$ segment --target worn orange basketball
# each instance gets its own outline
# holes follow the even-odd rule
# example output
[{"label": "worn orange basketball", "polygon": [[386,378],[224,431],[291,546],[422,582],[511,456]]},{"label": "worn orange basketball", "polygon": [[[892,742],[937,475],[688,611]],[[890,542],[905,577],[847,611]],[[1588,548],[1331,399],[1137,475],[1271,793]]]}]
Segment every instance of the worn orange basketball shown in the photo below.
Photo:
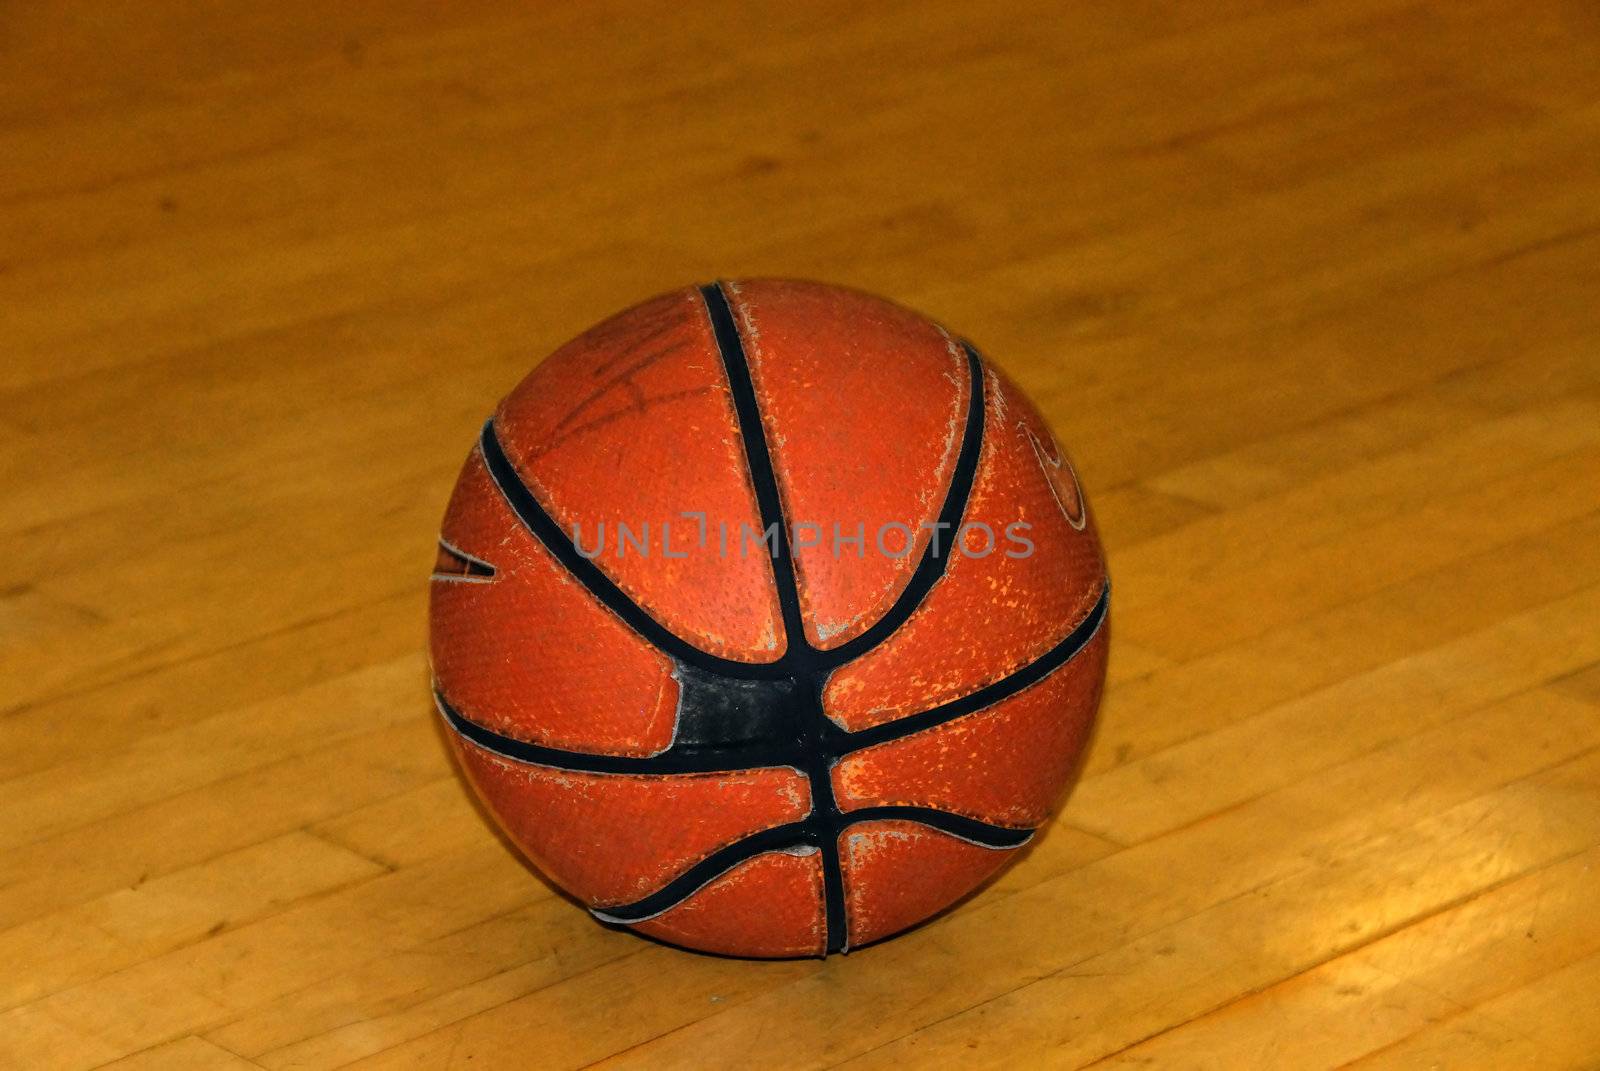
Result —
[{"label": "worn orange basketball", "polygon": [[806,282],[763,280],[689,288],[648,300],[591,329],[544,360],[500,405],[469,456],[446,512],[432,587],[431,644],[437,703],[467,776],[506,833],[550,878],[604,920],[692,949],[760,957],[824,955],[895,934],[948,906],[1001,869],[1044,823],[1079,767],[1104,681],[1108,589],[1102,552],[1073,470],[1029,400],[970,345],[914,312],[857,292]]}]

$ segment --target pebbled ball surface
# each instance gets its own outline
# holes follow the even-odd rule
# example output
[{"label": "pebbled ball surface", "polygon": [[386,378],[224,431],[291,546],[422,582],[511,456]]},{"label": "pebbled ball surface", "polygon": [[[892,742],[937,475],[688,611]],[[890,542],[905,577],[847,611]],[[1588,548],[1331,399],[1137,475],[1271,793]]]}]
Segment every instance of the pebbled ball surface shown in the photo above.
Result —
[{"label": "pebbled ball surface", "polygon": [[605,920],[690,949],[757,957],[820,955],[888,937],[955,903],[1015,858],[1076,778],[1100,700],[1108,644],[1106,567],[1091,515],[1071,465],[1029,400],[972,347],[919,315],[867,294],[808,282],[760,280],[672,291],[628,309],[556,350],[503,400],[468,457],[446,511],[431,589],[430,644],[437,699],[466,777],[509,838],[554,882]]}]

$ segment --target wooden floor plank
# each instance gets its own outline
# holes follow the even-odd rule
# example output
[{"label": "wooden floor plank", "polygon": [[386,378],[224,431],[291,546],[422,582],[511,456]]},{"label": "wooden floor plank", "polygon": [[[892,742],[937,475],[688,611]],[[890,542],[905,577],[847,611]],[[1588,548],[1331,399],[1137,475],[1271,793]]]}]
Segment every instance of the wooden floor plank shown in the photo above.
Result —
[{"label": "wooden floor plank", "polygon": [[1600,981],[1600,954],[1595,954],[1487,1003],[1482,1009],[1442,1020],[1352,1066],[1368,1068],[1421,1066],[1432,1062],[1441,1066],[1494,1063],[1503,1058],[1531,1068],[1591,1066],[1600,1045],[1600,1034],[1592,1016],[1583,1013]]},{"label": "wooden floor plank", "polygon": [[1425,918],[1395,934],[1235,1002],[1108,1059],[1106,1066],[1262,1066],[1270,1063],[1329,1066],[1411,1044],[1411,1037],[1473,1014],[1476,1008],[1504,993],[1544,984],[1543,978],[1600,950],[1600,937],[1589,914],[1600,880],[1600,853],[1592,849],[1477,896],[1456,907]]},{"label": "wooden floor plank", "polygon": [[[1600,587],[1594,587],[1432,650],[1390,663],[1232,725],[1123,766],[1085,784],[1072,803],[1074,820],[1120,843],[1133,843],[1220,812],[1265,791],[1312,778],[1327,766],[1497,699],[1558,678],[1600,659],[1600,639],[1589,626],[1600,607]],[[1226,781],[1214,776],[1219,767],[1235,771]]]},{"label": "wooden floor plank", "polygon": [[1208,656],[1160,669],[1109,694],[1101,747],[1089,762],[1092,774],[1226,727],[1279,705],[1423,653],[1600,582],[1600,515],[1562,525],[1423,575]]},{"label": "wooden floor plank", "polygon": [[396,730],[376,730],[204,785],[14,849],[4,855],[8,872],[19,877],[0,890],[0,922],[10,926],[48,913],[64,903],[81,902],[122,887],[136,887],[149,880],[393,796],[438,777],[439,741],[432,722]]},{"label": "wooden floor plank", "polygon": [[384,866],[301,832],[294,832],[143,882],[0,933],[0,956],[40,963],[40,970],[8,977],[0,991],[0,1006],[19,1003],[140,962],[171,949],[200,941],[282,909],[285,905],[385,873]]},{"label": "wooden floor plank", "polygon": [[194,1036],[186,1036],[129,1055],[103,1066],[109,1071],[253,1071],[260,1066]]}]

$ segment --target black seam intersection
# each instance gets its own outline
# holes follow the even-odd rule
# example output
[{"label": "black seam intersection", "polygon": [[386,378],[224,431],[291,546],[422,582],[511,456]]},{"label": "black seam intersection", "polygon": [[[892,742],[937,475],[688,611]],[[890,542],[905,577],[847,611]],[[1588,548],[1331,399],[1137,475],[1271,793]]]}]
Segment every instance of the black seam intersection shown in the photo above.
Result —
[{"label": "black seam intersection", "polygon": [[[437,687],[434,693],[437,709],[454,731],[485,750],[516,761],[577,772],[604,774],[671,775],[723,772],[772,767],[797,767],[792,745],[765,745],[679,753],[672,749],[649,756],[612,755],[550,747],[502,734],[464,716]],[[848,731],[829,720],[823,734],[833,760],[864,749],[909,736],[993,706],[1031,687],[1071,661],[1097,634],[1107,615],[1109,588],[1104,589],[1086,617],[1060,642],[1031,662],[979,690],[927,710],[861,730]]]},{"label": "black seam intersection", "polygon": [[848,940],[845,890],[837,842],[840,814],[831,784],[831,759],[825,747],[827,719],[821,702],[829,668],[806,636],[800,605],[797,577],[780,490],[768,447],[761,412],[743,343],[727,297],[719,285],[707,285],[701,291],[727,378],[763,528],[775,532],[772,567],[785,630],[785,654],[782,660],[795,683],[802,709],[797,712],[795,763],[806,775],[810,786],[812,810],[802,824],[820,850],[823,879],[827,952],[844,950]]},{"label": "black seam intersection", "polygon": [[[723,287],[709,284],[700,290],[724,366],[763,528],[774,531],[773,574],[785,631],[786,651],[775,663],[744,662],[707,653],[662,625],[577,548],[533,494],[501,446],[492,419],[484,425],[479,446],[490,476],[517,517],[572,577],[642,637],[679,662],[713,674],[745,680],[793,681],[802,699],[795,740],[708,752],[630,756],[590,754],[537,745],[500,734],[461,715],[437,689],[438,710],[454,731],[485,750],[520,762],[591,773],[669,775],[786,766],[808,776],[813,807],[806,819],[754,833],[711,854],[650,895],[629,905],[593,909],[601,920],[625,924],[641,922],[675,906],[736,865],[765,852],[813,849],[821,853],[828,952],[846,950],[849,936],[838,839],[847,826],[876,819],[900,819],[922,824],[989,848],[1008,849],[1024,844],[1034,831],[993,825],[933,808],[901,806],[841,810],[833,794],[831,766],[846,754],[925,730],[985,708],[1028,688],[1067,663],[1093,639],[1106,617],[1110,585],[1103,585],[1095,605],[1067,636],[1034,661],[971,694],[907,717],[851,733],[825,715],[821,696],[830,672],[881,644],[911,616],[943,574],[952,546],[940,555],[930,541],[904,589],[884,616],[853,640],[830,650],[818,650],[806,638],[786,518],[742,337]],[[961,444],[938,519],[953,538],[966,511],[984,439],[984,377],[979,356],[969,344],[962,343],[969,374],[968,409]]]}]

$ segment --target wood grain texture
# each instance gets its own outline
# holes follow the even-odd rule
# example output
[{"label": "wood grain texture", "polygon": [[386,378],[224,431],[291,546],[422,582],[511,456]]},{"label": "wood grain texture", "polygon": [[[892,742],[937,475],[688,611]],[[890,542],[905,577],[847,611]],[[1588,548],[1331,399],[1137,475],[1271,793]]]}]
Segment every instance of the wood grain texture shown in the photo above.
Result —
[{"label": "wood grain texture", "polygon": [[[7,5],[0,16],[0,752],[0,1066],[21,1068],[974,1067],[1600,1067],[1600,300],[1600,15],[1590,3],[1175,3],[1079,4],[677,5]],[[1097,509],[1117,586],[1110,692],[1084,784],[1040,845],[985,892],[904,938],[824,962],[750,963],[693,956],[600,928],[525,869],[491,833],[454,776],[428,704],[423,587],[447,490],[484,414],[535,360],[606,313],[683,282],[754,275],[817,277],[893,296],[976,338],[1037,400],[1071,450]]]}]

